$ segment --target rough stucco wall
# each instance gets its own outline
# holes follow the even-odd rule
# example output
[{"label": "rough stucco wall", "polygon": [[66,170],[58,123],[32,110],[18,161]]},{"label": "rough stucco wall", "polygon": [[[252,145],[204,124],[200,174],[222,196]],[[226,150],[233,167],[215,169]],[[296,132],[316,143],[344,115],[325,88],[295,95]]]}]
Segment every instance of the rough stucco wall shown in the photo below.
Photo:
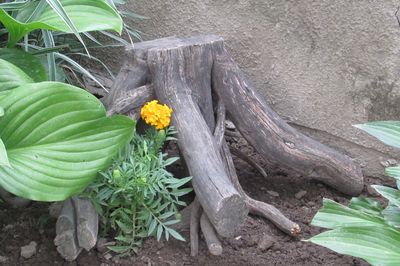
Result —
[{"label": "rough stucco wall", "polygon": [[374,120],[393,119],[400,120],[400,85],[398,78],[400,63],[400,29],[394,15],[399,1],[371,1],[326,0],[316,1],[308,0],[300,1],[268,0],[264,1],[248,0],[167,0],[163,1],[149,0],[132,0],[127,4],[130,10],[150,18],[133,26],[145,33],[145,40],[174,35],[183,36],[212,33],[223,37],[231,53],[259,90],[280,115],[304,132],[346,153],[360,162],[365,168],[366,175],[380,175],[384,171],[382,166],[390,158],[400,158],[399,153],[388,148],[356,129],[351,125]]}]

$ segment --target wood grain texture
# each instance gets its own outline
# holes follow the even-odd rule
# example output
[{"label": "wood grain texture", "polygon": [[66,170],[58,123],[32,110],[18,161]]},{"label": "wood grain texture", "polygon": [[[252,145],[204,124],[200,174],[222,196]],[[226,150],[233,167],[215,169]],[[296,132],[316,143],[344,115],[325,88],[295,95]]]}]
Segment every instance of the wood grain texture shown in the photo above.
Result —
[{"label": "wood grain texture", "polygon": [[157,99],[171,107],[174,111],[172,121],[178,132],[178,143],[193,178],[193,185],[198,199],[204,211],[219,234],[223,236],[231,236],[243,222],[249,212],[241,196],[232,185],[224,168],[218,147],[212,134],[215,124],[211,93],[211,70],[213,62],[213,51],[215,46],[222,45],[222,39],[208,36],[204,38],[200,37],[185,39],[181,42],[173,42],[148,50],[148,62],[153,85]]},{"label": "wood grain texture", "polygon": [[229,116],[244,138],[263,156],[270,161],[295,170],[300,173],[320,181],[344,193],[351,195],[357,195],[363,190],[363,176],[360,167],[348,157],[308,137],[291,127],[270,108],[264,99],[259,96],[253,86],[228,53],[223,49],[218,51],[215,57],[212,76],[213,87],[224,102]]}]

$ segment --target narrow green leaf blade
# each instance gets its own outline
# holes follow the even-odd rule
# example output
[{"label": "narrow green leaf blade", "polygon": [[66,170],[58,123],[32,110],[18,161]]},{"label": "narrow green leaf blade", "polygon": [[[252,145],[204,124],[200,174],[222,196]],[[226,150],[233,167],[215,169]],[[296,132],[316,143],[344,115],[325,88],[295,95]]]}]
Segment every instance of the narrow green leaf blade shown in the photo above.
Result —
[{"label": "narrow green leaf blade", "polygon": [[398,207],[400,207],[400,192],[399,190],[388,187],[376,185],[372,185],[373,188],[384,197],[389,200],[390,203],[397,206]]},{"label": "narrow green leaf blade", "polygon": [[10,164],[8,158],[7,152],[3,142],[0,137],[0,167],[3,166],[10,167]]},{"label": "narrow green leaf blade", "polygon": [[355,125],[355,128],[356,127],[363,130],[386,144],[397,148],[400,148],[400,121],[378,121],[376,122],[372,122],[364,124]]}]

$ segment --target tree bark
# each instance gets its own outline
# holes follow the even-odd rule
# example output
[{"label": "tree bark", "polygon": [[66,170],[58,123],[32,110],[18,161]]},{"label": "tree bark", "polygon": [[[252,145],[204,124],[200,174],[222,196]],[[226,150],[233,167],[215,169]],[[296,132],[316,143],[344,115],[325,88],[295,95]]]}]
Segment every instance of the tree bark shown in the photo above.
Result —
[{"label": "tree bark", "polygon": [[231,57],[225,50],[221,50],[214,58],[213,77],[213,87],[225,104],[228,114],[237,128],[245,139],[266,159],[297,171],[307,176],[320,181],[344,193],[351,195],[357,195],[363,190],[363,176],[360,167],[348,157],[308,137],[291,127],[270,108],[264,99],[260,97],[250,82]]}]

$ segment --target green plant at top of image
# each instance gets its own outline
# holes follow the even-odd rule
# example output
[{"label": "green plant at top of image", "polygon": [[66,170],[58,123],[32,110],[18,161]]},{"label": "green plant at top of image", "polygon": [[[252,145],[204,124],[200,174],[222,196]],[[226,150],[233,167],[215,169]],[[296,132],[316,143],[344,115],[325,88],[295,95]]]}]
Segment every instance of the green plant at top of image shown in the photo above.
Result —
[{"label": "green plant at top of image", "polygon": [[[120,11],[120,7],[124,5],[126,1],[116,0],[40,0],[0,1],[0,47],[17,47],[40,58],[47,70],[47,79],[51,81],[67,82],[73,84],[77,82],[79,75],[87,76],[95,82],[106,91],[108,91],[99,80],[87,69],[79,63],[78,59],[87,59],[101,66],[113,80],[115,76],[104,62],[89,53],[91,49],[132,45],[119,36],[123,30],[131,38],[141,39],[141,33],[128,25],[123,20],[137,20],[146,18],[127,11]],[[106,44],[97,40],[97,36],[106,36]]]},{"label": "green plant at top of image", "polygon": [[[387,167],[385,173],[397,180],[397,188],[376,185],[372,186],[376,191],[388,201],[388,205],[385,207],[378,202],[371,199],[360,197],[353,198],[348,207],[328,199],[324,199],[323,204],[323,208],[319,210],[312,221],[312,225],[331,229],[307,240],[314,243],[331,249],[339,253],[362,258],[373,265],[388,266],[400,265],[400,173],[400,167]],[[400,121],[381,121],[368,123],[356,126],[380,140],[386,144],[400,149]]]},{"label": "green plant at top of image", "polygon": [[170,226],[180,222],[180,215],[178,211],[178,206],[186,206],[185,202],[180,200],[180,197],[192,191],[192,189],[182,187],[191,180],[191,177],[177,179],[165,168],[178,160],[178,157],[167,158],[162,149],[166,141],[173,140],[174,129],[172,127],[158,131],[153,127],[146,131],[146,135],[135,134],[133,140],[118,155],[114,160],[112,166],[105,171],[101,172],[100,176],[92,182],[85,194],[91,199],[100,216],[104,235],[108,236],[115,234],[116,245],[108,248],[122,256],[136,253],[141,246],[144,239],[149,236],[155,235],[159,241],[163,235],[167,240],[171,237],[183,241],[183,237]]},{"label": "green plant at top of image", "polygon": [[[109,1],[101,0],[92,1],[88,0],[27,0],[0,2],[0,21],[4,28],[0,28],[0,180],[0,186],[9,192],[27,199],[43,201],[59,201],[81,192],[96,177],[98,172],[107,168],[118,151],[132,139],[135,123],[127,117],[123,116],[106,117],[105,108],[97,98],[80,88],[57,82],[45,82],[49,78],[53,81],[54,67],[48,67],[55,64],[57,55],[67,61],[67,56],[55,52],[54,38],[61,31],[74,34],[78,40],[83,41],[79,34],[88,30],[113,30],[119,32],[122,28],[122,20]],[[46,69],[42,64],[40,55],[46,55],[48,64]],[[84,20],[78,15],[87,10]],[[45,44],[44,48],[36,45],[42,40]],[[30,36],[42,36],[41,38],[32,40]],[[1,48],[7,45],[14,48]],[[55,30],[59,32],[52,32],[48,30]]]}]

